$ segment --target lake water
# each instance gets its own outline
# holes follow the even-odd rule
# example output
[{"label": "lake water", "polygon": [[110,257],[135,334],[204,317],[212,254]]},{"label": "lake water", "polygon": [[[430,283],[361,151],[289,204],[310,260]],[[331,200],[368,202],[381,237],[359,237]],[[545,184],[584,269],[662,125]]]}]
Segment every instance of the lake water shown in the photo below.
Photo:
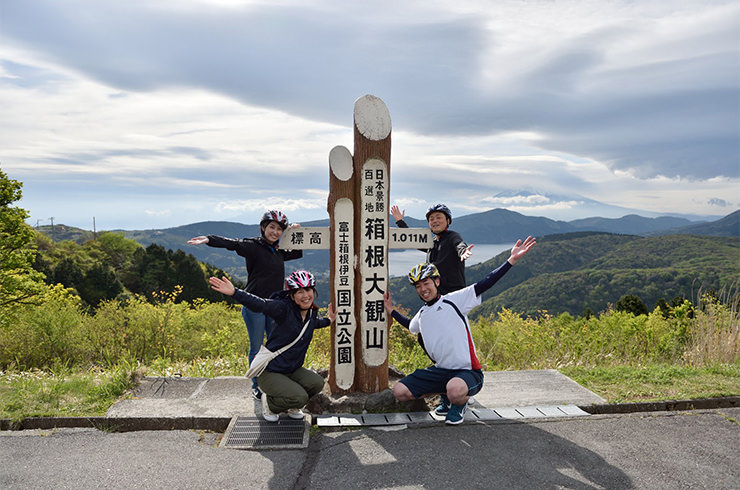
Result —
[{"label": "lake water", "polygon": [[[389,251],[389,273],[391,277],[406,276],[412,267],[424,261],[426,257],[426,253],[416,250],[403,250],[399,251]],[[466,267],[478,264],[486,261],[494,257],[503,251],[512,249],[513,243],[508,243],[504,244],[475,244],[472,250],[472,257],[466,261]]]}]

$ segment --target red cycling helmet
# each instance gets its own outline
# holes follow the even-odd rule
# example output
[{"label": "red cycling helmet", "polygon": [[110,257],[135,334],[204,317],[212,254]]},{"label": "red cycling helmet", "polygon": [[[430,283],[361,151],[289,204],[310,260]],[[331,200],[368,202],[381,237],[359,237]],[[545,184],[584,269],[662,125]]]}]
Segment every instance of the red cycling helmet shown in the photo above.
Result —
[{"label": "red cycling helmet", "polygon": [[274,221],[284,230],[288,227],[289,223],[287,216],[281,212],[276,210],[271,210],[264,213],[260,222],[260,226],[263,227],[270,223],[268,222]]}]

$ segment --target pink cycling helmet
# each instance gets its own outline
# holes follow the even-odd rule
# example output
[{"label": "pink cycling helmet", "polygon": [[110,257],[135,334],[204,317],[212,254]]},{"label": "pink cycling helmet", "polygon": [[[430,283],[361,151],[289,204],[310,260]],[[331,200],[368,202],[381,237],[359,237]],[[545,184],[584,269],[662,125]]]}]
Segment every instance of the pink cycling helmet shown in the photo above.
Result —
[{"label": "pink cycling helmet", "polygon": [[285,290],[294,290],[304,288],[315,288],[316,282],[313,274],[304,270],[297,270],[288,275],[285,280]]}]

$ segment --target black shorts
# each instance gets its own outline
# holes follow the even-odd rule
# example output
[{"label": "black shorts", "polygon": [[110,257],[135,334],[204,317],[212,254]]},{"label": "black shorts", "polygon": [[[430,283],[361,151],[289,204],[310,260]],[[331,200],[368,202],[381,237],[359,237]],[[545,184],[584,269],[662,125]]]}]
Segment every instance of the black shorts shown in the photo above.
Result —
[{"label": "black shorts", "polygon": [[472,396],[478,393],[482,389],[483,383],[483,372],[480,370],[471,370],[467,369],[455,370],[439,368],[435,366],[431,366],[424,369],[418,369],[409,375],[400,380],[410,391],[415,398],[419,398],[425,395],[431,394],[446,393],[447,389],[447,383],[453,378],[460,378],[464,380],[468,387],[468,396]]}]

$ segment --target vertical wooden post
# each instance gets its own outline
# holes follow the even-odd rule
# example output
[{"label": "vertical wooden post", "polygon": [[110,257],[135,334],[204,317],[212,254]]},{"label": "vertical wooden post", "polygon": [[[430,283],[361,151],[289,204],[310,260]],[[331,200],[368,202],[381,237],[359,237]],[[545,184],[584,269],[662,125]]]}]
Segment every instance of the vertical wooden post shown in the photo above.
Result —
[{"label": "vertical wooden post", "polygon": [[372,394],[388,388],[388,347],[390,320],[383,308],[383,295],[388,289],[389,278],[388,269],[388,229],[390,178],[391,130],[390,114],[382,100],[371,95],[366,95],[356,100],[354,107],[354,153],[353,160],[354,172],[359,183],[355,190],[355,220],[355,241],[359,273],[355,275],[355,310],[360,326],[355,337],[355,352],[358,357],[356,363],[355,390]]},{"label": "vertical wooden post", "polygon": [[330,190],[327,206],[330,218],[330,301],[337,309],[337,317],[331,328],[332,341],[331,366],[329,377],[330,390],[334,393],[350,390],[354,386],[356,364],[359,357],[355,344],[357,320],[355,305],[358,300],[355,284],[357,257],[355,247],[355,214],[356,176],[353,165],[352,156],[348,149],[342,146],[337,146],[331,150],[329,157],[330,169]]}]

